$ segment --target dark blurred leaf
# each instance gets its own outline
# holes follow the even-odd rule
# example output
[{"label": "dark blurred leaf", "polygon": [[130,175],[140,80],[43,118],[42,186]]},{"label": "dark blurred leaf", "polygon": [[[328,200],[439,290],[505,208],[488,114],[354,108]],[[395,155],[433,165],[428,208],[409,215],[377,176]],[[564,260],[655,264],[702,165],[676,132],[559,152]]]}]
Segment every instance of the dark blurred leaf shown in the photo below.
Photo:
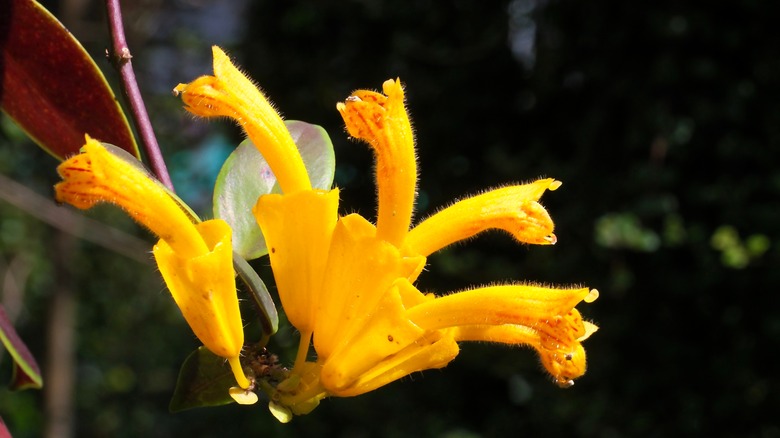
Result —
[{"label": "dark blurred leaf", "polygon": [[3,308],[0,304],[0,339],[10,354],[14,361],[14,369],[13,376],[10,387],[15,390],[34,388],[41,388],[43,384],[39,368],[34,358],[24,343],[19,337],[7,316]]},{"label": "dark blurred leaf", "polygon": [[[218,176],[214,191],[214,216],[228,222],[233,230],[233,240],[234,250],[246,260],[252,260],[268,253],[262,233],[251,212],[259,196],[273,192],[281,192],[269,165],[250,140],[247,139],[238,146],[225,162]],[[318,126],[299,121],[285,121],[287,126],[299,150],[314,188],[323,189],[330,189],[333,181],[335,169],[335,157],[332,143],[326,131]]]},{"label": "dark blurred leaf", "polygon": [[138,150],[126,118],[101,72],[84,49],[56,18],[36,2],[29,0],[0,0],[0,76],[0,106],[13,119],[43,148],[59,159],[78,152],[84,141],[85,132],[97,139],[114,144],[138,157]]},{"label": "dark blurred leaf", "polygon": [[200,347],[190,355],[183,364],[179,374],[175,391],[169,406],[170,412],[178,412],[199,407],[216,406],[228,404],[234,402],[229,393],[229,388],[235,385],[235,379],[230,369],[225,366],[225,359],[215,355],[204,347]]}]

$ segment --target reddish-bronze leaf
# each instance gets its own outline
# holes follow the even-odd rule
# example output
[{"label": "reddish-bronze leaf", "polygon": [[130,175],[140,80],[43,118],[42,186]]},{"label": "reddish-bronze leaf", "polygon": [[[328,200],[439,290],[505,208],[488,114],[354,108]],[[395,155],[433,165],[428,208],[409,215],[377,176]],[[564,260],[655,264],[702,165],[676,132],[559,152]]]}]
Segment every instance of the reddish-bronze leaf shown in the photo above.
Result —
[{"label": "reddish-bronze leaf", "polygon": [[10,387],[14,389],[41,388],[43,383],[39,368],[34,358],[11,324],[5,313],[4,309],[0,304],[0,343],[7,349],[14,361],[13,376]]},{"label": "reddish-bronze leaf", "polygon": [[10,438],[12,437],[9,430],[7,428],[2,419],[2,417],[0,417],[0,438]]},{"label": "reddish-bronze leaf", "polygon": [[0,0],[0,102],[0,106],[12,118],[42,147],[60,159],[77,152],[84,143],[85,133],[101,141],[112,143],[139,157],[138,150],[126,118],[101,72],[77,40],[44,8],[33,0]]}]

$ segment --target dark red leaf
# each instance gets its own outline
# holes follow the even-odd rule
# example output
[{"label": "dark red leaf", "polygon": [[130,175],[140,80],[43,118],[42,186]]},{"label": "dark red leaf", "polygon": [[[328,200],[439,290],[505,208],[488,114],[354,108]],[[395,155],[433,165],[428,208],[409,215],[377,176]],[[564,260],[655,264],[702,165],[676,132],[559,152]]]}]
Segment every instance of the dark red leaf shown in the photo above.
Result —
[{"label": "dark red leaf", "polygon": [[42,379],[38,365],[34,358],[24,343],[19,337],[7,316],[1,304],[0,307],[0,341],[9,352],[14,361],[14,374],[10,387],[15,390],[31,388],[42,388]]},{"label": "dark red leaf", "polygon": [[0,438],[11,438],[12,436],[10,432],[7,428],[2,419],[2,417],[0,417]]},{"label": "dark red leaf", "polygon": [[84,143],[85,132],[99,140],[117,145],[135,156],[139,156],[129,125],[103,75],[83,48],[55,17],[34,0],[0,0],[0,107],[24,129],[38,144],[59,159],[77,152]]}]

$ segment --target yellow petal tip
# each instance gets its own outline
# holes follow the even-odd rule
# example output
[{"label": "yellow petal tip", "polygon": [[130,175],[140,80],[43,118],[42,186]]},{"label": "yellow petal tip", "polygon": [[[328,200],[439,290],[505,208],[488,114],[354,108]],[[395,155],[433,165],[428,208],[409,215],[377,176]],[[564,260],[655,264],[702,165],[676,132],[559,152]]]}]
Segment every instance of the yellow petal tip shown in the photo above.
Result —
[{"label": "yellow petal tip", "polygon": [[397,82],[401,82],[393,79],[389,79],[384,82],[382,87],[383,89],[384,94],[389,95],[390,95],[393,89],[393,88],[397,86]]},{"label": "yellow petal tip", "polygon": [[288,423],[292,420],[293,416],[292,411],[288,408],[274,402],[269,402],[269,409],[272,414],[279,422],[284,423]]},{"label": "yellow petal tip", "polygon": [[574,381],[570,379],[568,380],[558,381],[557,383],[559,387],[564,388],[569,388],[573,386],[574,385]]},{"label": "yellow petal tip", "polygon": [[243,405],[250,405],[255,404],[258,400],[258,395],[254,392],[250,390],[239,387],[232,387],[228,390],[230,395],[236,403]]},{"label": "yellow petal tip", "polygon": [[553,180],[550,184],[549,183],[548,190],[553,191],[557,190],[563,183],[561,181],[557,180]]},{"label": "yellow petal tip", "polygon": [[596,289],[591,289],[588,294],[584,297],[583,301],[587,303],[591,303],[595,301],[599,296],[599,291]]},{"label": "yellow petal tip", "polygon": [[177,97],[182,93],[184,92],[187,87],[187,84],[179,83],[172,91],[173,95]]},{"label": "yellow petal tip", "polygon": [[577,339],[578,342],[582,342],[589,338],[592,334],[598,331],[599,327],[594,324],[587,321],[583,321],[584,326],[585,330],[585,334],[584,334],[578,338]]}]

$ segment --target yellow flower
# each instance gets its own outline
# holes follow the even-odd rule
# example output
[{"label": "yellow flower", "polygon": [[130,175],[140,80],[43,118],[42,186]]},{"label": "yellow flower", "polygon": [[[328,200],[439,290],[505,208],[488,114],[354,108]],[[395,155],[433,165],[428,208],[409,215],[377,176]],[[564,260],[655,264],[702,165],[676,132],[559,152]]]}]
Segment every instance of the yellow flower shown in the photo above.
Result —
[{"label": "yellow flower", "polygon": [[230,227],[222,219],[193,223],[177,201],[173,199],[163,187],[135,165],[108,151],[103,145],[87,136],[81,152],[60,164],[58,171],[63,180],[55,186],[57,201],[71,204],[80,209],[87,209],[100,202],[112,203],[121,207],[136,221],[146,227],[160,238],[153,250],[159,269],[174,299],[194,333],[211,352],[228,360],[239,386],[249,389],[250,385],[238,360],[243,344],[243,329],[236,290]]},{"label": "yellow flower", "polygon": [[[366,141],[375,151],[378,194],[378,217],[376,226],[357,214],[338,217],[338,191],[312,190],[307,175],[291,170],[304,168],[300,156],[292,147],[279,117],[259,90],[234,67],[222,51],[214,47],[215,76],[202,77],[190,84],[177,86],[192,113],[203,116],[226,116],[236,119],[267,159],[279,180],[284,194],[261,195],[253,211],[265,237],[282,305],[292,324],[302,333],[296,362],[288,379],[277,386],[270,407],[280,420],[289,421],[292,415],[309,413],[325,396],[352,396],[365,393],[415,372],[445,366],[458,354],[460,341],[483,341],[529,345],[537,350],[546,369],[560,385],[567,386],[584,373],[586,361],[581,342],[597,329],[583,320],[574,305],[597,298],[597,291],[586,288],[549,288],[526,283],[483,287],[441,296],[421,293],[414,285],[430,253],[489,229],[502,229],[522,243],[555,244],[552,219],[538,201],[545,190],[555,190],[562,184],[552,178],[495,189],[457,202],[411,228],[417,174],[413,134],[404,104],[404,93],[399,80],[385,81],[382,93],[360,90],[337,105],[351,136]],[[317,359],[308,357],[312,343]]]}]

